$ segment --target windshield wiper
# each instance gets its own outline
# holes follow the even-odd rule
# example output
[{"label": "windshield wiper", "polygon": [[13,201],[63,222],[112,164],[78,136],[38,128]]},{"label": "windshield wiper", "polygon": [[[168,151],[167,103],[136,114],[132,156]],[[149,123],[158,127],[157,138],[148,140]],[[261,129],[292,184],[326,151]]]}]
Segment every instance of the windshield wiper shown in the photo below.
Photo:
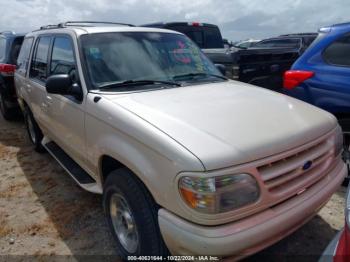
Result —
[{"label": "windshield wiper", "polygon": [[119,87],[132,86],[146,85],[163,84],[174,86],[181,86],[181,84],[173,81],[152,80],[126,80],[124,81],[110,82],[99,86],[99,89],[102,90],[110,89]]},{"label": "windshield wiper", "polygon": [[221,75],[206,73],[188,73],[186,74],[177,75],[173,76],[174,81],[175,80],[177,80],[182,78],[191,77],[193,78],[198,76],[209,77],[207,76],[211,77],[214,77],[222,79],[227,80],[227,77]]}]

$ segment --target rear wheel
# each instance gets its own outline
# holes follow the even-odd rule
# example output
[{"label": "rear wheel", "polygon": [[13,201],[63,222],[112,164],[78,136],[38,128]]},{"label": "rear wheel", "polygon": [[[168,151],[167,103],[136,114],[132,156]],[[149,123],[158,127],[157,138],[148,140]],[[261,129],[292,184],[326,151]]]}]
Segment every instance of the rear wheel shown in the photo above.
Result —
[{"label": "rear wheel", "polygon": [[4,119],[9,121],[14,119],[14,115],[13,110],[6,105],[6,103],[4,95],[0,92],[0,109],[1,113],[4,118]]},{"label": "rear wheel", "polygon": [[125,168],[113,171],[109,174],[104,185],[103,204],[108,223],[114,237],[117,243],[118,253],[124,261],[128,256],[151,255],[166,255],[168,252],[160,233],[157,214],[158,208],[152,197],[142,182],[137,179],[132,172]]},{"label": "rear wheel", "polygon": [[41,143],[43,138],[43,135],[39,127],[34,118],[32,113],[28,107],[25,107],[24,112],[24,119],[28,135],[30,140],[34,146],[35,151],[40,152],[44,152],[44,149]]}]

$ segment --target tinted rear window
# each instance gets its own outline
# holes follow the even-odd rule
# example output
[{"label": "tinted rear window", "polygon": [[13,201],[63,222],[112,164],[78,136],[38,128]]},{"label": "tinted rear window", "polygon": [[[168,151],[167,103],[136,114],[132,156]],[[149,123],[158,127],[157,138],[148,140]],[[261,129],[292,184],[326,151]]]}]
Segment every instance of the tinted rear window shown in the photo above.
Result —
[{"label": "tinted rear window", "polygon": [[323,56],[326,61],[331,64],[342,66],[350,66],[350,35],[348,35],[340,38],[334,42],[329,46],[326,49],[323,53]]},{"label": "tinted rear window", "polygon": [[206,49],[223,48],[223,42],[222,37],[220,31],[217,27],[199,26],[198,27],[194,26],[178,25],[168,25],[167,28],[176,31],[180,32],[186,35],[193,41],[201,48]]},{"label": "tinted rear window", "polygon": [[6,53],[6,39],[2,37],[0,37],[0,61],[3,61],[5,59]]}]

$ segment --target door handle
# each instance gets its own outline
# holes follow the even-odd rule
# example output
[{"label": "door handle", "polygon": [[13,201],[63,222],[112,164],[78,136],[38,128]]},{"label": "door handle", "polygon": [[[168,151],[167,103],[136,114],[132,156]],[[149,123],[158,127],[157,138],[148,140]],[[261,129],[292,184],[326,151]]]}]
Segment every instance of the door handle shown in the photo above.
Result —
[{"label": "door handle", "polygon": [[53,104],[53,100],[51,96],[46,96],[46,104],[47,106],[51,106]]},{"label": "door handle", "polygon": [[26,84],[26,88],[29,93],[32,91],[32,86],[30,84]]}]

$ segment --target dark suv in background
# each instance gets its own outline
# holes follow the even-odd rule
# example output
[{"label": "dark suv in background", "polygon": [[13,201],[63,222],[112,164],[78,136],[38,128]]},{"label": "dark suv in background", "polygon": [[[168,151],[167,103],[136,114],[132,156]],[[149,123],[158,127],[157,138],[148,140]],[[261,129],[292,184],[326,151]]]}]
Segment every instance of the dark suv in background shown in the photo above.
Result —
[{"label": "dark suv in background", "polygon": [[13,32],[6,31],[0,33],[0,109],[1,113],[6,120],[11,120],[16,114],[18,107],[16,93],[14,86],[14,73],[16,66],[18,55],[24,38],[24,34],[17,34]]},{"label": "dark suv in background", "polygon": [[159,28],[172,30],[177,31],[184,34],[197,44],[213,63],[218,64],[225,66],[225,68],[220,70],[223,74],[227,76],[228,78],[235,79],[233,72],[235,65],[230,51],[231,47],[227,40],[223,39],[220,30],[218,26],[213,24],[196,22],[158,22],[142,25],[140,26],[146,27]]},{"label": "dark suv in background", "polygon": [[163,22],[154,23],[142,25],[144,27],[158,28],[162,28],[177,31],[182,33],[186,35],[193,41],[202,49],[219,49],[224,48],[224,41],[218,26],[212,24],[195,22],[167,22],[169,23]]},{"label": "dark suv in background", "polygon": [[253,47],[251,48],[287,48],[285,47],[294,48],[299,48],[301,52],[301,53],[305,51],[311,43],[315,40],[318,35],[317,33],[297,33],[295,34],[287,34],[281,35],[277,37],[265,39],[260,41],[260,42],[255,43]]},{"label": "dark suv in background", "polygon": [[317,37],[317,33],[303,33],[283,35],[258,42],[251,48],[235,48],[225,43],[218,26],[212,24],[195,22],[165,22],[161,23],[154,23],[143,25],[145,27],[161,28],[168,29],[180,32],[191,38],[214,63],[224,65],[225,69],[221,71],[229,78],[277,91],[281,91],[283,84],[283,73],[287,70],[289,70],[291,66],[313,41]]}]

